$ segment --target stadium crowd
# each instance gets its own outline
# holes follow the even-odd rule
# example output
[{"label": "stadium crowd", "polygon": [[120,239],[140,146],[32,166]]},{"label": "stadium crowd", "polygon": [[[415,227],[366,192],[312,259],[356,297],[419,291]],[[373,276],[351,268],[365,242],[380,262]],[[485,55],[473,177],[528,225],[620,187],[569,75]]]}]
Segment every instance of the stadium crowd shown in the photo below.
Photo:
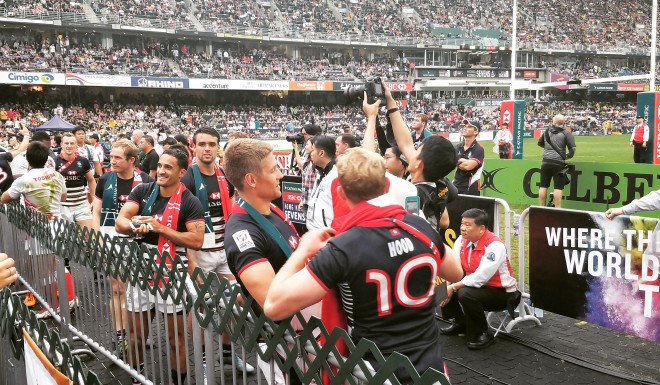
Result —
[{"label": "stadium crowd", "polygon": [[523,15],[518,31],[519,41],[537,44],[546,43],[555,44],[627,48],[632,47],[647,49],[650,45],[650,19],[651,1],[643,1],[621,0],[614,3],[596,3],[584,0],[569,1],[546,2],[535,0],[525,0],[518,5]]},{"label": "stadium crowd", "polygon": [[[206,30],[219,32],[242,28],[265,29],[302,35],[309,33],[325,34],[330,31],[366,36],[410,37],[420,39],[433,38],[432,28],[454,28],[453,33],[437,32],[437,38],[482,38],[510,39],[512,30],[511,3],[501,0],[494,3],[481,0],[460,1],[454,0],[415,1],[405,4],[396,0],[375,3],[363,2],[336,2],[332,8],[323,1],[294,1],[273,3],[273,7],[264,7],[254,2],[240,2],[232,0],[198,0],[191,2],[192,8],[183,2],[167,3],[153,1],[131,2],[91,0],[90,6],[103,23],[119,23],[147,27],[154,26],[149,20],[158,21],[160,27],[196,29],[193,19],[197,19]],[[650,1],[618,0],[614,3],[595,3],[584,0],[574,1],[543,2],[536,0],[524,0],[519,6],[518,40],[522,43],[590,47],[646,50],[650,43]],[[4,4],[8,16],[20,16],[29,13],[40,17],[44,13],[62,11],[84,14],[83,5],[78,2],[18,0]],[[490,30],[486,37],[482,30]]]},{"label": "stadium crowd", "polygon": [[165,27],[182,29],[182,27],[192,24],[187,9],[182,2],[164,2],[155,0],[139,1],[134,1],[92,0],[90,4],[91,8],[98,16],[102,23],[115,23],[147,27]]},{"label": "stadium crowd", "polygon": [[247,27],[267,28],[269,21],[263,13],[263,8],[256,8],[256,3],[252,3],[229,0],[197,0],[192,2],[197,9],[195,16],[208,31],[220,32],[226,29],[234,26]]},{"label": "stadium crowd", "polygon": [[[125,105],[95,104],[88,106],[70,106],[65,108],[60,105],[32,104],[14,104],[6,105],[0,109],[0,146],[8,146],[11,138],[17,136],[19,122],[23,122],[29,128],[37,127],[56,114],[70,122],[101,134],[108,141],[120,134],[127,134],[138,129],[153,133],[160,142],[166,135],[194,131],[194,127],[209,126],[216,129],[224,136],[233,131],[247,132],[254,138],[282,138],[295,132],[307,122],[314,121],[331,134],[352,133],[361,136],[366,123],[365,116],[354,106],[339,105],[327,106],[288,106],[282,105],[274,107],[251,105],[185,106],[141,105],[137,104]],[[567,126],[582,135],[609,133],[618,128],[634,126],[635,106],[627,103],[610,104],[594,102],[575,103],[563,102],[537,102],[526,105],[525,125],[528,130],[547,127],[556,113],[563,112],[567,118]],[[434,132],[459,132],[463,119],[476,120],[486,129],[496,130],[500,111],[492,108],[474,108],[441,103],[436,100],[411,100],[402,110],[405,121],[412,121],[418,112],[429,116],[428,129]]]},{"label": "stadium crowd", "polygon": [[[212,54],[175,42],[160,42],[153,40],[140,43],[120,45],[110,48],[101,48],[98,43],[65,36],[58,38],[47,36],[18,36],[6,34],[0,37],[0,70],[42,71],[61,72],[131,74],[157,76],[178,76],[237,79],[300,80],[319,80],[350,81],[376,75],[381,76],[390,81],[411,81],[414,67],[406,57],[393,57],[389,55],[375,55],[371,60],[354,58],[342,51],[329,51],[323,58],[310,55],[297,59],[292,59],[272,48],[253,48],[216,46]],[[648,71],[648,63],[602,65],[592,57],[571,62],[542,62],[541,66],[551,71],[567,75],[572,78],[589,79],[616,76],[644,74]]]},{"label": "stadium crowd", "polygon": [[51,15],[57,15],[63,12],[67,12],[81,14],[85,14],[81,2],[57,0],[27,0],[13,1],[9,0],[2,3],[6,11],[8,16],[14,16],[18,17],[24,15],[34,15],[40,17]]}]

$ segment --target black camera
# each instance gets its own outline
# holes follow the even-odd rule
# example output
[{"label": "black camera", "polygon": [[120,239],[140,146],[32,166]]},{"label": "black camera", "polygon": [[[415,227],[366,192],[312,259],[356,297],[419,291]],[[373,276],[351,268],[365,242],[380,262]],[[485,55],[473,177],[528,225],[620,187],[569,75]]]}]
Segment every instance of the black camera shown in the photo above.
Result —
[{"label": "black camera", "polygon": [[376,76],[374,77],[368,77],[362,85],[350,86],[345,89],[344,94],[347,103],[350,103],[363,100],[365,90],[367,95],[367,103],[372,104],[381,99],[381,106],[386,104],[385,96],[380,77]]},{"label": "black camera", "polygon": [[299,144],[303,144],[304,142],[304,137],[303,133],[296,133],[298,134],[290,135],[286,136],[286,141],[291,142],[291,143],[295,142]]}]

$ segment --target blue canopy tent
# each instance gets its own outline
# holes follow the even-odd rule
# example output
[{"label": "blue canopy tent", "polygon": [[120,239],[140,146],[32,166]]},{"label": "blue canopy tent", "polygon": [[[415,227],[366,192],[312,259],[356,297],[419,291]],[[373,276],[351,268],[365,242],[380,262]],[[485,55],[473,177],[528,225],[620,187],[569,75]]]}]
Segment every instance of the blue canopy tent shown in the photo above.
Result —
[{"label": "blue canopy tent", "polygon": [[77,126],[67,122],[57,115],[55,116],[40,126],[35,128],[33,131],[71,131]]}]

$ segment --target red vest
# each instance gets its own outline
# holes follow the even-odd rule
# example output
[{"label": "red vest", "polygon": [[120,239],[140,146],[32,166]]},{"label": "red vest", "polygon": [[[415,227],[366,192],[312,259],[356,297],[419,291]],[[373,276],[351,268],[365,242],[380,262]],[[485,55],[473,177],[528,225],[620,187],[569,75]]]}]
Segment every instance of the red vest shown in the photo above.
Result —
[{"label": "red vest", "polygon": [[[485,253],[487,246],[496,241],[502,242],[501,241],[498,236],[488,230],[487,230],[479,240],[476,247],[472,251],[469,262],[468,258],[469,251],[468,246],[471,242],[463,237],[460,250],[460,258],[462,267],[466,275],[474,273],[480,264],[481,260]],[[484,285],[498,287],[503,287],[500,274],[496,272]],[[509,275],[513,277],[514,275],[509,259],[507,257],[506,262]]]},{"label": "red vest", "polygon": [[635,126],[633,133],[633,142],[636,143],[641,143],[643,142],[644,130],[644,124],[640,125]]}]

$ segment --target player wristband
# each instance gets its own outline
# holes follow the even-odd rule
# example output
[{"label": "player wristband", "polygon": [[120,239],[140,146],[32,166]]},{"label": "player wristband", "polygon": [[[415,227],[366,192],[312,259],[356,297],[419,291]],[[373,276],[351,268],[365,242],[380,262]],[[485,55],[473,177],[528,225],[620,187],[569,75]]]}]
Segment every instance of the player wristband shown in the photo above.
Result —
[{"label": "player wristband", "polygon": [[395,108],[388,109],[386,113],[386,115],[389,115],[395,112],[399,112],[399,108],[397,107],[393,107]]}]

